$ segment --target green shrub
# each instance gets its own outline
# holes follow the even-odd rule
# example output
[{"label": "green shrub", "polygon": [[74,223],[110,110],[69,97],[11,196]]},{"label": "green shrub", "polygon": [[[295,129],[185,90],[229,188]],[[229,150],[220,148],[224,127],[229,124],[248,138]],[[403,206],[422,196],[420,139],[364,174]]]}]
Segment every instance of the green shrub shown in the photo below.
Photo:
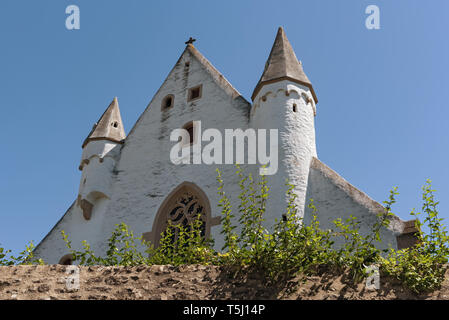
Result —
[{"label": "green shrub", "polygon": [[[107,241],[107,248],[104,257],[97,256],[86,241],[82,241],[82,250],[74,250],[67,234],[62,230],[62,236],[75,262],[82,265],[130,266],[144,264],[168,264],[173,265],[194,264],[231,266],[234,271],[253,271],[263,275],[268,283],[290,278],[298,273],[312,274],[324,267],[340,270],[349,270],[354,281],[361,281],[366,275],[366,267],[374,264],[379,265],[382,273],[397,278],[415,292],[431,291],[439,288],[446,272],[449,253],[449,237],[439,215],[430,180],[423,188],[423,203],[422,210],[426,215],[421,223],[418,218],[422,214],[412,211],[411,215],[417,218],[416,222],[418,243],[410,248],[399,250],[391,249],[383,251],[377,248],[382,241],[380,234],[382,229],[388,227],[393,214],[390,207],[396,202],[397,188],[392,189],[388,200],[384,201],[385,211],[378,214],[378,218],[370,233],[364,235],[360,233],[360,221],[351,216],[347,220],[338,219],[334,221],[335,228],[330,230],[322,230],[317,219],[317,210],[311,198],[308,205],[312,213],[311,222],[306,225],[298,215],[294,186],[287,183],[288,188],[287,193],[288,205],[281,219],[276,221],[271,231],[264,228],[264,219],[269,192],[266,177],[262,175],[257,183],[250,173],[247,177],[238,165],[237,174],[240,178],[240,188],[238,212],[238,220],[234,214],[230,200],[225,191],[225,185],[221,172],[217,169],[218,192],[222,218],[222,233],[224,237],[224,245],[220,253],[213,249],[213,240],[203,238],[203,221],[200,216],[188,225],[173,225],[170,221],[166,229],[161,234],[161,238],[158,248],[146,241],[141,237],[136,237],[125,223],[118,224]],[[43,264],[43,260],[35,258],[33,252],[34,247],[32,242],[16,257],[10,255],[11,251],[0,248],[0,266],[23,264]],[[344,240],[339,248],[335,247],[335,240]],[[429,230],[426,234],[423,229]]]},{"label": "green shrub", "polygon": [[[167,228],[161,235],[160,245],[156,248],[141,237],[135,237],[133,233],[125,223],[117,224],[111,236],[107,241],[108,246],[105,257],[97,256],[86,241],[82,241],[83,250],[74,250],[65,231],[61,232],[67,247],[72,255],[73,259],[81,265],[131,266],[146,264],[150,265],[157,264],[168,264],[175,265],[200,263],[205,264],[212,263],[215,252],[211,249],[212,245],[211,241],[204,239],[201,234],[201,227],[202,221],[199,217],[187,226],[175,226],[170,224]],[[177,228],[178,236],[177,241],[173,242],[173,235]]]},{"label": "green shrub", "polygon": [[[422,209],[425,214],[423,222],[416,220],[416,227],[419,230],[416,235],[419,242],[413,247],[400,250],[390,250],[387,257],[381,259],[381,268],[385,274],[392,276],[398,279],[415,292],[431,291],[439,288],[444,278],[447,267],[449,252],[448,234],[445,227],[442,223],[443,219],[438,216],[437,205],[439,204],[434,199],[434,191],[431,187],[431,181],[428,179],[423,188],[423,204]],[[418,218],[422,213],[415,213],[414,210],[410,214]],[[427,234],[422,231],[423,227],[429,230]]]},{"label": "green shrub", "polygon": [[30,241],[23,251],[19,253],[18,257],[11,255],[11,250],[6,250],[0,246],[0,266],[23,265],[28,265],[37,264],[44,265],[44,260],[35,258],[34,253],[34,249],[35,247],[32,241]]},{"label": "green shrub", "polygon": [[[216,260],[216,253],[212,248],[213,243],[209,240],[203,238],[202,233],[202,226],[203,222],[199,216],[187,227],[180,225],[175,226],[170,223],[166,230],[161,235],[159,247],[155,249],[153,246],[149,246],[146,252],[149,257],[146,264],[168,264],[172,265],[195,264],[205,264],[203,265],[213,264]],[[174,241],[174,234],[176,230],[178,235],[177,241]]]}]

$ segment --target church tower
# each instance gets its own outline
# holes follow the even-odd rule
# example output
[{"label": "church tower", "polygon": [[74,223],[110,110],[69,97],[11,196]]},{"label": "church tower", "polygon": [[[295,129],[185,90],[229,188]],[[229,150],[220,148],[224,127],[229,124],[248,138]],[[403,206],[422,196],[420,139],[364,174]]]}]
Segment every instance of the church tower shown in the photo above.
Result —
[{"label": "church tower", "polygon": [[277,173],[267,177],[270,194],[270,198],[267,204],[267,220],[279,219],[284,212],[279,212],[279,208],[286,208],[287,199],[285,195],[287,188],[285,184],[287,179],[289,183],[295,185],[295,192],[297,196],[298,215],[302,217],[304,213],[304,208],[307,204],[306,197],[309,170],[312,157],[317,157],[315,138],[314,118],[316,114],[316,108],[317,98],[311,83],[303,70],[302,63],[298,60],[282,27],[278,31],[272,48],[264,69],[263,73],[252,94],[253,106],[251,112],[251,122],[253,127],[257,129],[278,129],[278,157],[279,161]]},{"label": "church tower", "polygon": [[95,207],[105,200],[111,198],[111,192],[114,167],[120,155],[120,146],[126,137],[121,117],[117,98],[115,97],[99,120],[93,127],[90,133],[82,145],[83,150],[82,154],[81,163],[79,167],[82,173],[77,201],[77,205],[82,209],[84,218],[89,220]]}]

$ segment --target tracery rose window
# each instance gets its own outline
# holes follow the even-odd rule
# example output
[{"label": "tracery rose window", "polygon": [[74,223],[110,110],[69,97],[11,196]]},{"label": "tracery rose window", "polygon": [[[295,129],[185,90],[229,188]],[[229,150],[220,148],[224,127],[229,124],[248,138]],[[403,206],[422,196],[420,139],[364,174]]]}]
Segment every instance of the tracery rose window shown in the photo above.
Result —
[{"label": "tracery rose window", "polygon": [[[199,228],[202,239],[209,239],[212,225],[213,227],[221,223],[221,217],[211,217],[211,210],[210,203],[207,196],[202,189],[192,182],[185,181],[172,190],[161,204],[156,214],[154,222],[151,231],[143,234],[144,239],[151,242],[157,247],[161,244],[161,235],[167,235],[166,231],[169,224],[175,227],[171,229],[173,232],[172,241],[177,241],[179,237],[180,226],[183,226],[184,230],[188,232],[191,228],[191,224],[195,222],[201,222]],[[200,216],[200,220],[196,219]]]},{"label": "tracery rose window", "polygon": [[185,192],[175,198],[173,204],[168,207],[164,230],[170,225],[172,226],[172,241],[176,242],[179,236],[180,230],[179,226],[183,226],[184,230],[188,233],[191,231],[192,225],[198,218],[201,219],[201,236],[205,239],[206,231],[206,214],[204,206],[196,195],[190,192]]}]

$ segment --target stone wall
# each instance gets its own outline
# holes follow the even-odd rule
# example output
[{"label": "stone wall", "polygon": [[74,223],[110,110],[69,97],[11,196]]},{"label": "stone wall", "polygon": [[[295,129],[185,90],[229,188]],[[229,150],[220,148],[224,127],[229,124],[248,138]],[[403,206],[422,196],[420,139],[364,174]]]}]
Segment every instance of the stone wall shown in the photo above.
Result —
[{"label": "stone wall", "polygon": [[[212,266],[192,265],[176,267],[168,266],[106,267],[102,266],[82,267],[55,265],[44,266],[18,266],[0,267],[0,300],[10,299],[19,300],[53,300],[57,299],[82,300],[122,299],[145,300],[216,300],[233,299],[237,300],[256,299],[367,299],[449,299],[449,284],[447,279],[443,282],[441,290],[421,296],[414,295],[397,282],[385,277],[380,276],[380,286],[378,290],[368,290],[364,282],[354,285],[350,276],[346,273],[337,273],[325,270],[321,275],[294,278],[274,285],[265,286],[259,274],[246,273],[242,276],[237,276],[219,267]],[[76,268],[76,272],[70,273],[71,268]],[[79,279],[75,279],[79,271]]]}]

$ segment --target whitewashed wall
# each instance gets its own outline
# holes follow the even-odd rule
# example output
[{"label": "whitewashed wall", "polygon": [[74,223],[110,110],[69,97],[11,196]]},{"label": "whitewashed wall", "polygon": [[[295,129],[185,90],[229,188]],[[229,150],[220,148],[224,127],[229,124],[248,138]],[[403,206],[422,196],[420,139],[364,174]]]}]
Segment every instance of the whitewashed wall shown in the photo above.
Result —
[{"label": "whitewashed wall", "polygon": [[[285,80],[263,86],[255,98],[251,121],[255,128],[279,129],[279,166],[278,173],[268,178],[269,186],[271,190],[271,197],[267,207],[267,220],[272,221],[285,211],[288,200],[285,194],[287,190],[286,182],[287,178],[289,183],[294,185],[297,196],[296,203],[298,210],[298,215],[302,217],[307,187],[307,181],[311,158],[317,156],[316,152],[314,118],[315,108],[312,102],[305,101],[311,96],[310,88]],[[293,111],[293,104],[296,104],[296,112]]]},{"label": "whitewashed wall", "polygon": [[[106,241],[117,223],[125,222],[138,236],[152,230],[155,216],[166,196],[183,182],[192,182],[204,191],[211,204],[211,217],[219,217],[221,213],[218,203],[216,172],[217,167],[222,171],[226,186],[225,190],[236,215],[239,203],[239,178],[235,173],[236,169],[233,165],[175,164],[170,163],[170,151],[175,143],[169,140],[172,130],[181,128],[190,121],[201,121],[203,131],[208,128],[215,128],[223,132],[229,128],[279,129],[279,166],[277,175],[268,176],[270,191],[265,226],[270,227],[285,211],[287,202],[285,180],[296,186],[297,204],[300,216],[310,220],[310,211],[307,207],[307,200],[313,198],[318,209],[318,217],[324,228],[330,227],[333,220],[339,217],[345,218],[352,214],[363,220],[362,232],[366,232],[375,219],[374,211],[378,210],[380,205],[374,202],[361,192],[342,180],[336,173],[320,164],[316,153],[314,119],[316,110],[309,88],[289,81],[283,81],[263,86],[256,98],[250,114],[250,104],[235,91],[227,81],[209,65],[207,61],[192,50],[186,50],[181,57],[129,134],[122,146],[111,146],[106,142],[102,147],[98,141],[89,142],[82,157],[91,159],[81,178],[81,184],[87,178],[86,187],[80,186],[80,195],[85,196],[88,189],[103,188],[108,198],[99,199],[95,205],[90,220],[85,220],[79,207],[74,204],[35,250],[36,256],[41,257],[48,263],[57,263],[68,251],[60,235],[61,230],[66,230],[75,249],[81,249],[81,240],[87,240],[96,254],[105,254]],[[396,247],[396,235],[402,231],[403,222],[397,217],[391,228],[381,231],[388,244]],[[202,98],[187,103],[188,88],[202,84]],[[214,226],[210,232],[215,241],[215,248],[220,250],[224,242],[220,226]],[[169,94],[174,95],[174,107],[161,112],[162,99]],[[259,172],[258,165],[242,165],[243,169],[257,178]],[[104,162],[100,163],[96,155],[103,157],[105,152],[110,150],[112,157],[106,157]],[[293,103],[297,104],[297,112],[293,112]]]},{"label": "whitewashed wall", "polygon": [[[314,158],[311,165],[307,195],[308,202],[312,199],[317,210],[316,215],[322,229],[335,229],[334,220],[340,218],[345,222],[351,215],[361,222],[360,227],[360,233],[366,235],[370,233],[377,220],[377,214],[384,212],[384,207],[353,186],[340,176],[316,158]],[[390,247],[397,248],[396,236],[402,232],[404,227],[404,222],[397,217],[393,217],[389,227],[381,229],[380,235],[382,240],[380,244],[376,242],[379,248],[385,249]],[[311,209],[306,208],[305,212],[304,223],[309,224],[313,214]],[[335,245],[340,246],[343,242],[342,238],[337,238]]]}]

